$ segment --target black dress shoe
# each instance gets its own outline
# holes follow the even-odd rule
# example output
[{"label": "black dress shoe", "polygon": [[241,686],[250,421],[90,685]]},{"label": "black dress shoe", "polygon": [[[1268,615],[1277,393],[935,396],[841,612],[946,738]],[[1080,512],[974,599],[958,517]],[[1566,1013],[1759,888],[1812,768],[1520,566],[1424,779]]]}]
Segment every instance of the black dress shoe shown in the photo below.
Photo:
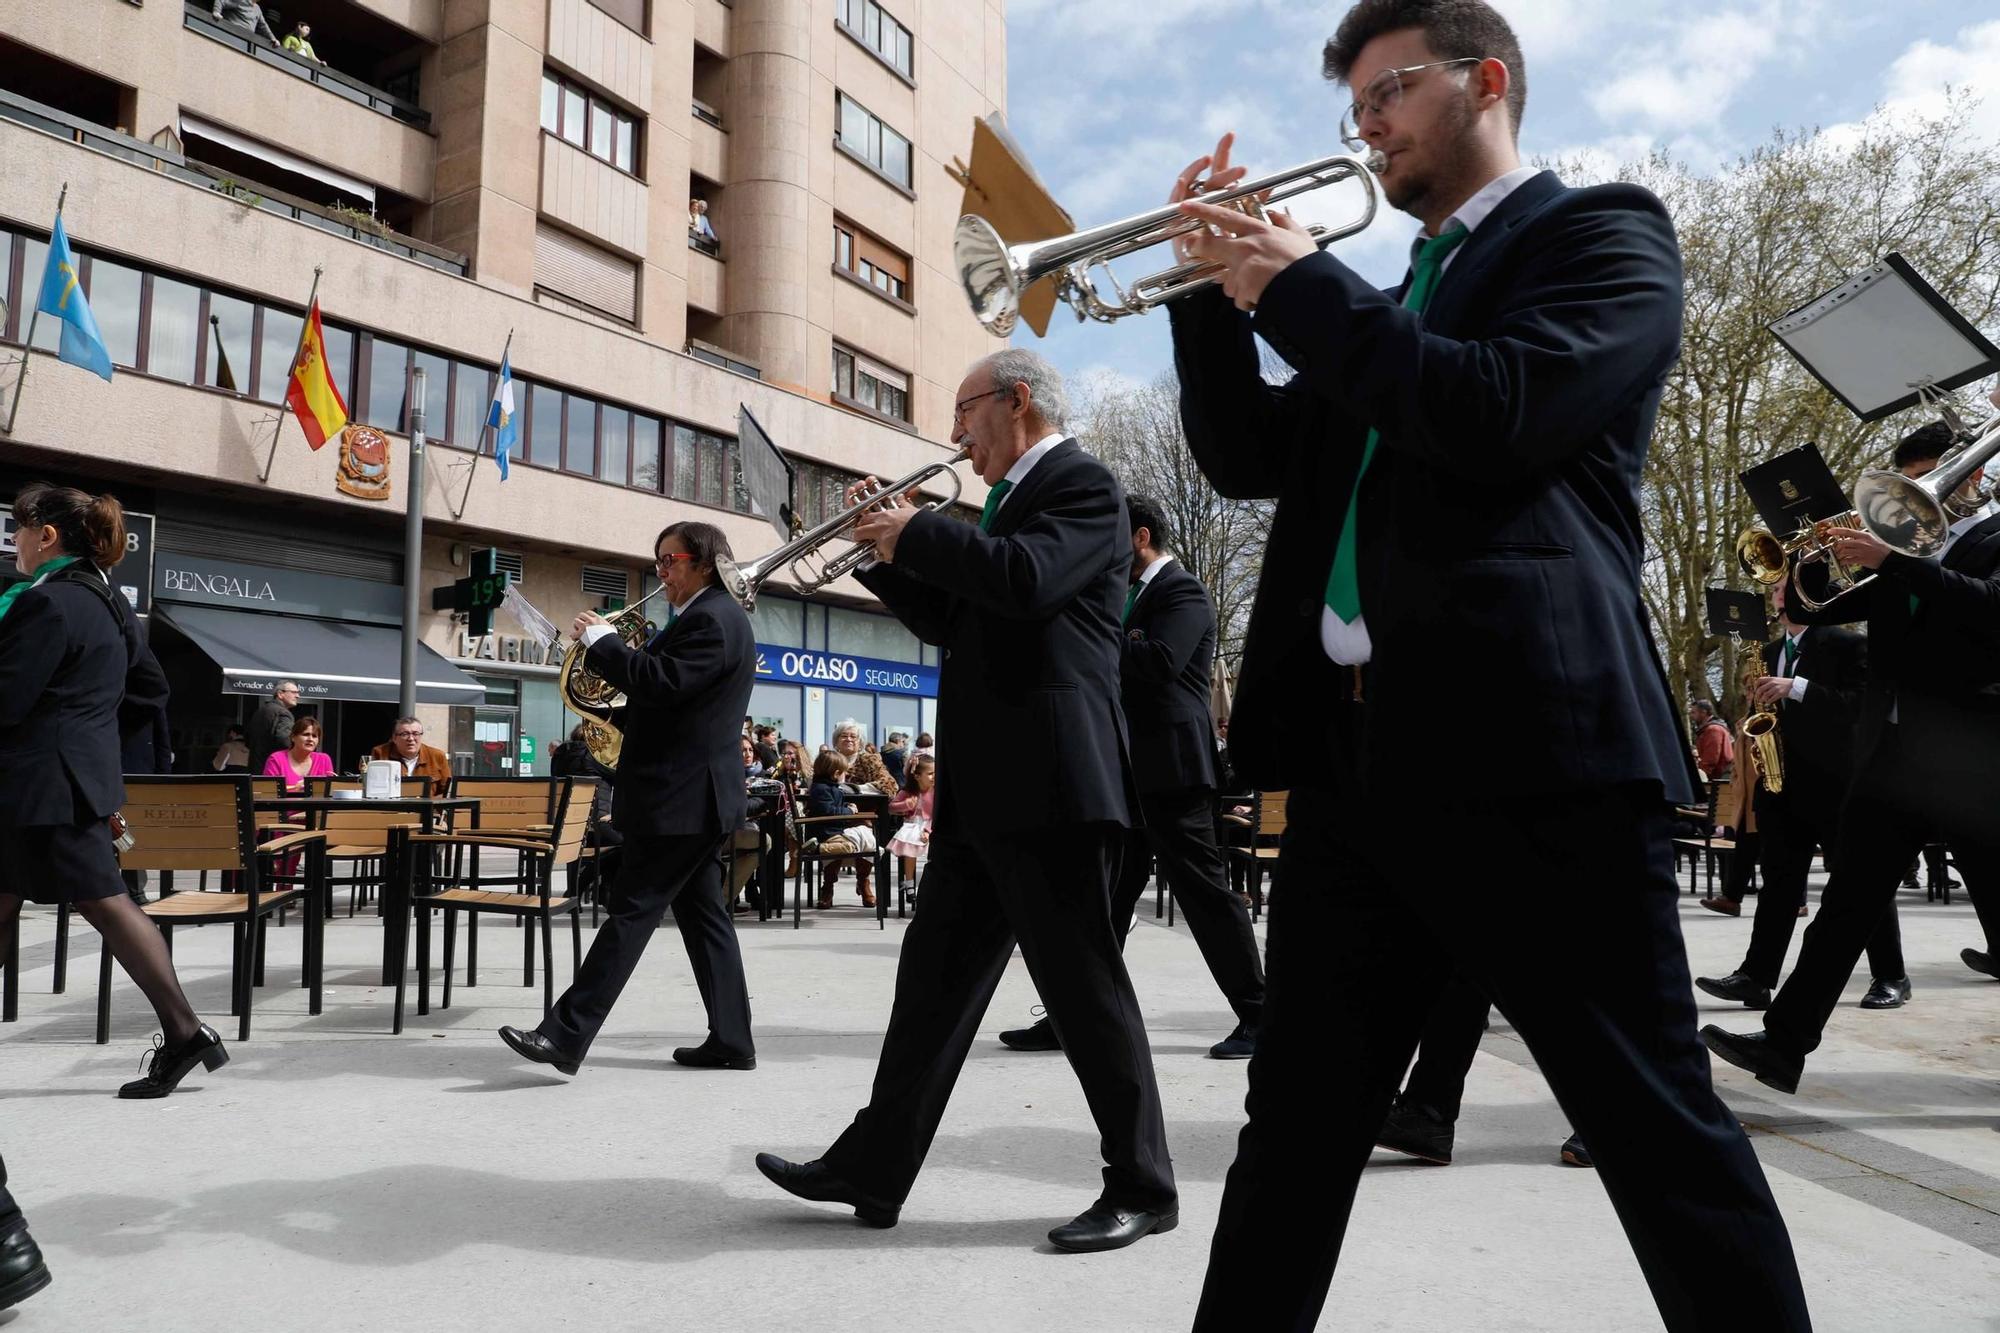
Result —
[{"label": "black dress shoe", "polygon": [[1875,979],[1859,1006],[1864,1009],[1876,1010],[1899,1008],[1910,999],[1912,991],[1910,980],[1906,976],[1893,981]]},{"label": "black dress shoe", "polygon": [[117,1096],[122,1099],[156,1099],[168,1096],[198,1063],[212,1072],[227,1063],[230,1057],[218,1034],[205,1023],[186,1041],[172,1045],[156,1044],[150,1056],[144,1077],[121,1086]]},{"label": "black dress shoe", "polygon": [[758,1064],[754,1053],[746,1055],[732,1055],[709,1043],[704,1043],[700,1046],[689,1048],[676,1048],[672,1054],[673,1061],[682,1065],[697,1068],[741,1070],[754,1070]]},{"label": "black dress shoe", "polygon": [[1251,1058],[1255,1054],[1256,1041],[1254,1029],[1240,1023],[1229,1036],[1209,1049],[1209,1058],[1221,1060],[1243,1060]]},{"label": "black dress shoe", "polygon": [[1968,948],[1961,950],[1960,956],[1963,963],[1970,969],[1996,979],[2000,979],[2000,959],[1988,953]]},{"label": "black dress shoe", "polygon": [[1399,1095],[1391,1107],[1375,1140],[1376,1146],[1403,1154],[1431,1164],[1448,1166],[1452,1161],[1454,1138],[1454,1124],[1431,1109]]},{"label": "black dress shoe", "polygon": [[1003,1045],[1018,1051],[1037,1052],[1058,1051],[1062,1049],[1051,1022],[1046,1016],[1026,1028],[1001,1031],[999,1038]]},{"label": "black dress shoe", "polygon": [[1721,978],[1698,977],[1695,981],[1696,986],[1706,993],[1721,999],[1740,1002],[1750,1009],[1761,1010],[1768,1007],[1772,998],[1770,989],[1740,971]]},{"label": "black dress shoe", "polygon": [[1701,1028],[1701,1039],[1711,1052],[1725,1061],[1754,1075],[1758,1081],[1788,1094],[1795,1094],[1803,1069],[1803,1057],[1790,1054],[1775,1045],[1768,1033],[1732,1034],[1711,1024]]},{"label": "black dress shoe", "polygon": [[870,1226],[887,1229],[896,1226],[901,1205],[874,1199],[835,1174],[823,1161],[794,1163],[770,1153],[758,1153],[755,1159],[756,1167],[771,1181],[794,1196],[811,1201],[838,1203],[852,1207],[857,1218]]},{"label": "black dress shoe", "polygon": [[0,1311],[9,1308],[49,1286],[52,1280],[42,1254],[24,1225],[0,1237]]},{"label": "black dress shoe", "polygon": [[1084,1253],[1114,1250],[1125,1247],[1148,1235],[1170,1231],[1178,1225],[1177,1207],[1160,1211],[1126,1208],[1100,1200],[1070,1222],[1051,1230],[1047,1238],[1055,1246],[1066,1251]]},{"label": "black dress shoe", "polygon": [[1562,1164],[1576,1167],[1593,1168],[1594,1162],[1579,1133],[1572,1133],[1561,1146],[1559,1158]]},{"label": "black dress shoe", "polygon": [[498,1031],[502,1040],[519,1055],[531,1061],[550,1065],[561,1073],[573,1076],[579,1072],[580,1060],[566,1054],[538,1030],[520,1030],[510,1026],[503,1026]]}]

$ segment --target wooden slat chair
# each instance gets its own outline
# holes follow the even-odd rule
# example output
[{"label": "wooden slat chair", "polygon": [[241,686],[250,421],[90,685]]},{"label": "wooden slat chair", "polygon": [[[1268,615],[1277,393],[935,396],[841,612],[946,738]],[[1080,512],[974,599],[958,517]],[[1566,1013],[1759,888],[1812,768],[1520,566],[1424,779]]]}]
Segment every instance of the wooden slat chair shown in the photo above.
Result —
[{"label": "wooden slat chair", "polygon": [[[1679,837],[1672,839],[1677,879],[1680,856],[1687,855],[1690,867],[1690,892],[1702,892],[1701,874],[1705,866],[1707,893],[1713,895],[1715,874],[1719,862],[1725,866],[1737,851],[1736,839],[1714,836],[1718,814],[1736,806],[1735,779],[1726,779],[1713,784],[1711,801],[1703,822],[1703,837]],[[1690,806],[1688,814],[1701,813]]]},{"label": "wooden slat chair", "polygon": [[1279,847],[1287,822],[1286,808],[1288,791],[1258,792],[1253,821],[1234,815],[1223,815],[1223,822],[1250,828],[1251,836],[1248,846],[1230,846],[1223,849],[1228,861],[1245,866],[1250,889],[1253,920],[1260,919],[1265,903],[1264,880],[1267,873],[1273,873],[1279,857]]},{"label": "wooden slat chair", "polygon": [[[537,842],[549,838],[560,779],[549,777],[518,777],[455,778],[453,795],[480,800],[473,827],[482,834]],[[533,890],[535,870],[532,857],[522,852],[513,859],[512,869],[496,873],[482,863],[475,847],[452,848],[451,880],[457,887],[525,892]],[[478,915],[468,919],[468,985],[476,985]],[[532,963],[532,936],[524,937],[524,948]],[[515,926],[525,928],[526,917],[516,917]],[[453,831],[467,831],[455,823]]]},{"label": "wooden slat chair", "polygon": [[[581,963],[581,915],[576,897],[552,895],[554,869],[574,863],[582,850],[597,779],[568,777],[552,780],[557,796],[553,821],[542,839],[480,828],[409,836],[411,850],[420,865],[435,864],[417,883],[411,906],[416,915],[419,1015],[429,1011],[429,944],[431,912],[444,911],[444,978],[441,1008],[449,1008],[455,955],[457,914],[464,913],[475,923],[481,914],[495,913],[539,921],[543,965],[545,1014],[553,1005],[552,922],[556,915],[568,915],[572,926],[573,978]],[[529,886],[522,892],[503,892],[445,880],[446,887],[436,887],[437,875],[474,858],[483,846],[519,852],[530,864]],[[525,937],[524,985],[533,985],[533,933]],[[473,854],[437,859],[436,852]],[[475,984],[469,956],[467,985]],[[405,982],[401,975],[395,981],[400,994]]]},{"label": "wooden slat chair", "polygon": [[[387,846],[391,827],[417,827],[420,818],[407,811],[384,810],[370,806],[365,800],[355,800],[352,808],[319,812],[314,825],[327,834],[328,885],[328,910],[334,890],[345,885],[349,890],[349,918],[355,915],[358,904],[366,902],[370,892],[382,889],[387,872]],[[309,793],[318,797],[363,789],[359,779],[317,779],[307,785]],[[341,860],[348,863],[347,874],[335,874],[330,864]],[[414,778],[420,796],[428,791],[426,781]]]},{"label": "wooden slat chair", "polygon": [[[171,949],[174,926],[229,924],[233,930],[232,1013],[239,1016],[239,1041],[249,1039],[254,990],[263,980],[265,928],[271,916],[290,903],[300,903],[307,923],[302,946],[302,978],[310,994],[310,1013],[319,1014],[322,1002],[323,916],[313,898],[326,892],[325,834],[319,831],[293,832],[274,842],[257,845],[250,777],[129,776],[126,780],[127,794],[122,813],[135,842],[118,860],[126,870],[228,872],[237,876],[238,891],[170,893],[142,909],[158,924]],[[309,862],[303,886],[266,889],[263,873],[268,856],[301,849]],[[100,1045],[109,1041],[112,954],[105,948],[101,952],[96,1039]]]},{"label": "wooden slat chair", "polygon": [[[836,873],[843,864],[872,861],[871,881],[875,894],[878,929],[885,930],[889,901],[896,892],[892,878],[892,860],[881,827],[889,798],[873,790],[856,793],[850,799],[858,813],[796,817],[795,825],[801,845],[797,855],[797,873],[793,888],[793,928],[800,929],[805,898],[809,884],[814,891],[814,905],[821,878]],[[817,848],[807,851],[807,845],[836,834],[848,826],[873,823],[877,831],[877,851],[873,853],[843,852],[826,853]]]}]

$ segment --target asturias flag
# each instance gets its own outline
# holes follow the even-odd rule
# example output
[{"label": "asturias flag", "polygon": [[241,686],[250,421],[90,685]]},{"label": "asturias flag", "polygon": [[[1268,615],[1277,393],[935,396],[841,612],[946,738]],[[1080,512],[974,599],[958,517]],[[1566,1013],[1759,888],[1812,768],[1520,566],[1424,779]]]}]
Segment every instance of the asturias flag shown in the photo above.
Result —
[{"label": "asturias flag", "polygon": [[80,285],[78,264],[71,250],[60,213],[55,220],[36,309],[62,322],[58,360],[90,370],[109,382],[113,375],[113,364]]},{"label": "asturias flag", "polygon": [[311,447],[316,450],[341,431],[348,422],[347,408],[333,380],[327,361],[318,305],[315,301],[308,315],[306,328],[286,394],[287,402],[296,414]]},{"label": "asturias flag", "polygon": [[508,479],[510,454],[519,441],[520,433],[509,356],[504,353],[496,393],[489,412],[488,425],[495,430],[494,446],[496,462],[502,479]]}]

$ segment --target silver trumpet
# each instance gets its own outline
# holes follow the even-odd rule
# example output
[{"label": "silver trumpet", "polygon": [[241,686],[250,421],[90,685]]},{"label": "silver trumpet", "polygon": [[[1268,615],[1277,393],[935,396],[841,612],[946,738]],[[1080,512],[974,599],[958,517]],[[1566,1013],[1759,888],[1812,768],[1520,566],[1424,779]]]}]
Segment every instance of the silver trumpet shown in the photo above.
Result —
[{"label": "silver trumpet", "polygon": [[1982,469],[2000,453],[2000,413],[1987,417],[1977,428],[1969,428],[1947,407],[1942,414],[1959,441],[1930,472],[1914,480],[1892,470],[1870,470],[1862,475],[1853,495],[1862,525],[1891,548],[1922,559],[1937,555],[1948,539],[1951,523],[1980,512],[1992,495],[1991,482],[1981,477]]},{"label": "silver trumpet", "polygon": [[[1121,287],[1109,262],[1202,229],[1208,224],[1182,214],[1177,204],[1168,206],[1084,231],[1010,246],[986,219],[969,213],[960,219],[954,236],[954,259],[974,314],[991,333],[1004,338],[1013,332],[1023,292],[1039,279],[1056,273],[1057,294],[1083,319],[1107,322],[1142,313],[1219,281],[1220,265],[1189,260]],[[1201,200],[1263,219],[1269,205],[1352,179],[1362,182],[1365,198],[1359,218],[1335,228],[1315,223],[1306,230],[1321,248],[1371,226],[1383,198],[1376,177],[1385,159],[1372,149],[1365,155],[1342,153],[1200,195]],[[1091,271],[1102,268],[1116,299],[1101,297]]]},{"label": "silver trumpet", "polygon": [[958,500],[963,484],[954,467],[968,456],[969,449],[960,449],[947,460],[935,461],[898,480],[863,495],[839,513],[802,532],[787,543],[747,563],[739,564],[724,557],[717,560],[717,573],[724,587],[746,610],[752,609],[762,584],[779,572],[789,571],[802,594],[809,595],[852,572],[873,555],[872,547],[863,543],[828,559],[820,550],[833,540],[846,538],[864,514],[886,498],[899,495],[934,478],[943,477],[950,483],[950,494],[922,506],[933,511],[943,511]]}]

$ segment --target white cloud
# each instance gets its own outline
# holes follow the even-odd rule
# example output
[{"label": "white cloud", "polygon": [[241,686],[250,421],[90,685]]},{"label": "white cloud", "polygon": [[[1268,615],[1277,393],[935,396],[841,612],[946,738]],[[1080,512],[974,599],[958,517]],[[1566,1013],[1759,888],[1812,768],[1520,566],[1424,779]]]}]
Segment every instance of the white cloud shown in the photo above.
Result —
[{"label": "white cloud", "polygon": [[1962,29],[1951,46],[1920,39],[1893,62],[1884,81],[1883,107],[1889,114],[1936,117],[1947,109],[1947,88],[1970,90],[1981,101],[1962,128],[1974,138],[2000,139],[2000,19]]},{"label": "white cloud", "polygon": [[1668,40],[1627,48],[1611,62],[1625,71],[1588,95],[1593,110],[1606,121],[1635,123],[1664,132],[1718,124],[1766,63],[1782,52],[1790,52],[1799,27],[1797,8],[1769,2],[1755,11],[1734,11],[1671,21],[1674,31]]}]

